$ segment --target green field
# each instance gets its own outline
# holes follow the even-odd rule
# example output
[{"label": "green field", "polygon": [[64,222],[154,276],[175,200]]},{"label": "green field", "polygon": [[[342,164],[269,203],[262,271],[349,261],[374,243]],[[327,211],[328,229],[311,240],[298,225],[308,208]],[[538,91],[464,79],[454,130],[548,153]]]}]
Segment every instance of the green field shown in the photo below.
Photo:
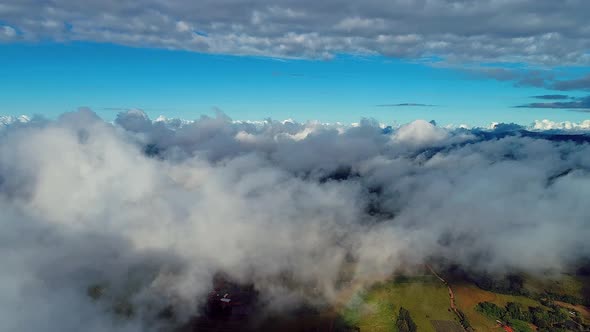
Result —
[{"label": "green field", "polygon": [[586,277],[567,275],[569,274],[562,274],[556,277],[543,279],[530,277],[531,276],[525,278],[524,288],[529,292],[538,294],[546,292],[569,295],[581,298],[582,296],[584,285],[590,284],[590,278]]},{"label": "green field", "polygon": [[398,278],[399,279],[377,285],[366,291],[357,293],[342,312],[343,319],[351,325],[357,326],[363,331],[395,331],[395,322],[400,306],[409,310],[411,317],[416,324],[419,331],[435,331],[431,321],[457,321],[454,315],[449,309],[449,297],[447,287],[434,277]]}]

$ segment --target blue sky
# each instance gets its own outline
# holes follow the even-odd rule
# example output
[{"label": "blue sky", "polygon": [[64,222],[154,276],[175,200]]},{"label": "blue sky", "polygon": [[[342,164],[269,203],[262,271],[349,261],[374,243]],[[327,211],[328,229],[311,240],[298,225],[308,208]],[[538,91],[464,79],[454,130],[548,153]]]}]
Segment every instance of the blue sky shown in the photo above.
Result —
[{"label": "blue sky", "polygon": [[[278,4],[269,0],[254,0],[247,2],[182,0],[163,3],[158,0],[146,0],[130,3],[90,0],[80,7],[77,1],[64,0],[54,3],[9,0],[0,10],[0,115],[41,114],[50,117],[88,106],[108,121],[122,109],[141,108],[153,118],[159,115],[192,119],[218,108],[234,119],[283,119],[355,122],[362,117],[371,117],[383,122],[405,123],[418,118],[449,124],[487,125],[491,122],[512,122],[528,124],[537,119],[578,122],[590,118],[590,25],[585,14],[590,10],[590,2],[575,0],[563,4],[548,0],[525,0],[514,2],[491,0],[467,2],[459,0],[406,1],[402,0],[373,0],[361,3],[342,0],[285,0]],[[422,104],[418,106],[392,106],[399,104]]]},{"label": "blue sky", "polygon": [[[0,69],[0,110],[6,115],[39,114],[51,117],[82,107],[89,107],[106,119],[113,119],[121,109],[140,108],[153,118],[161,115],[193,119],[203,114],[211,114],[214,108],[220,109],[234,119],[285,119],[354,122],[363,117],[372,117],[387,123],[403,123],[419,118],[457,124],[486,125],[493,121],[529,123],[536,119],[581,121],[588,114],[557,109],[525,109],[512,107],[530,101],[530,96],[550,93],[544,89],[514,86],[512,82],[473,77],[457,69],[439,68],[428,65],[379,56],[361,56],[339,55],[329,60],[295,60],[264,57],[212,55],[193,52],[130,47],[98,43],[48,43],[26,44],[0,44],[0,60],[4,65]],[[428,106],[381,106],[405,103],[424,104]]]}]

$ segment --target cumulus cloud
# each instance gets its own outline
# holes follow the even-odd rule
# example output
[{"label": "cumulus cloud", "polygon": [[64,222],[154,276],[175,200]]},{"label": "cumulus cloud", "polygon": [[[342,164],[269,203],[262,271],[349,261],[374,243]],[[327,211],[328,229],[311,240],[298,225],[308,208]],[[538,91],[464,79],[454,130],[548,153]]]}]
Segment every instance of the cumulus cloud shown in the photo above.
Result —
[{"label": "cumulus cloud", "polygon": [[49,3],[9,0],[0,7],[0,20],[18,29],[23,34],[18,37],[24,40],[52,39],[60,41],[79,40],[115,43],[129,45],[191,50],[199,52],[294,57],[328,58],[339,53],[379,54],[404,58],[441,57],[451,62],[473,61],[495,62],[502,61],[557,65],[572,64],[588,64],[590,58],[587,52],[590,48],[589,27],[585,13],[590,10],[589,4],[583,0],[577,0],[560,3],[548,0],[527,0],[512,2],[495,0],[477,1],[442,0],[419,2],[399,0],[393,1],[373,0],[360,3],[338,0],[318,1],[299,1],[289,0],[278,3],[266,0],[244,1],[173,1],[147,0],[130,4],[114,2],[90,1],[81,6],[75,1],[67,0]]},{"label": "cumulus cloud", "polygon": [[557,122],[546,119],[541,120],[537,120],[532,124],[531,129],[538,130],[554,130],[565,131],[563,130],[570,131],[579,131],[584,132],[590,130],[590,120],[585,120],[578,123],[569,121]]},{"label": "cumulus cloud", "polygon": [[448,130],[436,127],[433,123],[428,122],[424,120],[417,120],[399,128],[394,134],[393,139],[397,142],[414,147],[427,146],[434,146],[442,142],[447,143],[446,140],[449,136]]},{"label": "cumulus cloud", "polygon": [[[156,330],[169,324],[179,324],[197,312],[216,272],[222,272],[241,282],[254,284],[262,299],[277,309],[298,302],[327,303],[338,295],[342,278],[360,281],[432,261],[450,261],[470,270],[500,274],[516,271],[535,273],[565,270],[590,254],[587,198],[590,186],[590,146],[587,140],[552,139],[550,134],[527,135],[520,128],[499,130],[437,128],[436,124],[420,120],[394,129],[365,118],[356,126],[269,120],[259,122],[233,121],[222,113],[186,122],[163,119],[154,122],[138,109],[120,113],[114,124],[106,123],[87,108],[57,118],[8,124],[0,133],[0,207],[2,211],[0,239],[0,330],[5,331],[135,331]],[[174,307],[175,321],[158,320],[158,313],[170,306]],[[95,300],[88,293],[98,284],[101,297]]]}]

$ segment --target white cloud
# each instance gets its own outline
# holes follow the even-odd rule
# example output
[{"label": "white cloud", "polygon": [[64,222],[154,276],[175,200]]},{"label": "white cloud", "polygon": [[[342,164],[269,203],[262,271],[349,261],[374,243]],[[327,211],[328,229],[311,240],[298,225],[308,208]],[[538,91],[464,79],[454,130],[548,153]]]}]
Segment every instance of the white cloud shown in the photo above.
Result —
[{"label": "white cloud", "polygon": [[176,24],[176,30],[179,32],[185,32],[190,30],[191,29],[190,25],[183,21],[178,21]]},{"label": "white cloud", "polygon": [[417,120],[400,127],[396,132],[393,137],[395,141],[400,143],[418,147],[423,146],[434,145],[439,143],[449,137],[449,132],[443,128],[439,128],[424,120]]},{"label": "white cloud", "polygon": [[[351,259],[357,262],[354,279],[385,275],[438,256],[469,269],[497,273],[519,270],[536,273],[552,269],[560,272],[590,254],[587,198],[590,193],[590,144],[551,140],[551,136],[495,135],[493,131],[439,128],[421,119],[390,131],[374,120],[364,119],[355,126],[287,121],[233,121],[223,114],[184,122],[167,119],[152,121],[139,109],[121,113],[114,124],[105,123],[87,108],[49,120],[8,124],[0,136],[0,209],[2,213],[0,239],[0,270],[0,331],[150,331],[171,323],[155,319],[160,310],[171,304],[181,321],[193,314],[209,289],[212,275],[220,270],[239,280],[254,283],[264,300],[279,308],[296,301],[329,301],[336,295],[343,266]],[[131,319],[114,318],[113,305],[122,301],[135,308]],[[85,294],[89,285],[108,285],[103,298],[95,302]],[[288,286],[279,281],[287,274],[291,280]]]},{"label": "white cloud", "polygon": [[585,120],[579,123],[567,121],[561,122],[557,122],[546,119],[541,120],[537,120],[531,125],[531,129],[540,130],[566,130],[570,131],[575,130],[587,131],[590,130],[590,120]]},{"label": "white cloud", "polygon": [[13,28],[9,26],[0,26],[0,40],[3,39],[11,39],[15,37],[16,35],[16,30]]}]

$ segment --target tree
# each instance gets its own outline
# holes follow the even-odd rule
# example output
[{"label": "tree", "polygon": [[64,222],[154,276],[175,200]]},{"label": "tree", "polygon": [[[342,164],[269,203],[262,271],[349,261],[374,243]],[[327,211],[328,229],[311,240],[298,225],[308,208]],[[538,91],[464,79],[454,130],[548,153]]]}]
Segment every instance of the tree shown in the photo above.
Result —
[{"label": "tree", "polygon": [[506,314],[506,312],[504,308],[500,307],[493,303],[489,302],[481,302],[476,306],[476,310],[488,316],[498,319],[503,318]]},{"label": "tree", "polygon": [[513,302],[508,302],[506,306],[505,305],[506,310],[506,314],[509,318],[518,320],[527,321],[531,321],[531,314],[526,310],[524,310],[521,304]]},{"label": "tree", "polygon": [[399,332],[410,332],[410,329],[406,321],[404,320],[398,320],[396,323],[396,327],[397,327]]},{"label": "tree", "polygon": [[408,310],[402,307],[400,307],[400,308],[396,322],[396,326],[399,332],[415,332],[417,331],[417,327],[415,323],[412,319]]}]

